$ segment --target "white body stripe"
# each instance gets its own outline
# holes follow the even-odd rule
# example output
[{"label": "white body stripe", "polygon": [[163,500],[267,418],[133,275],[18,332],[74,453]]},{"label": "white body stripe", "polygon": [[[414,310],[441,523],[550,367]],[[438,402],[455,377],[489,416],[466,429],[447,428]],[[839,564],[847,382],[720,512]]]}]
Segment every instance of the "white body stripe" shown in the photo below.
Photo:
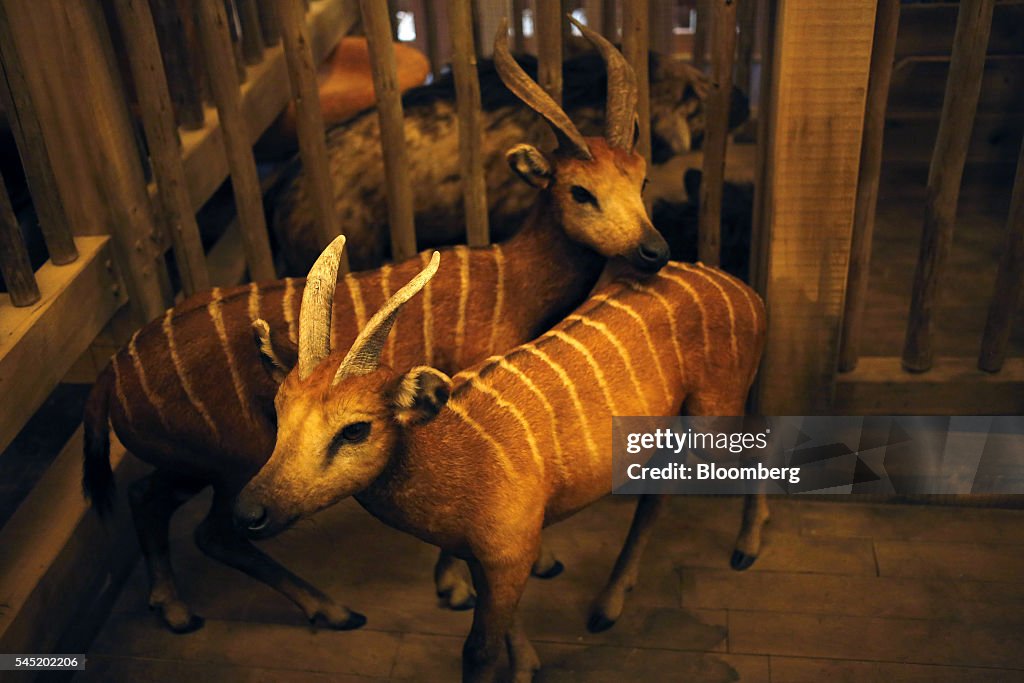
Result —
[{"label": "white body stripe", "polygon": [[249,282],[248,313],[250,322],[255,322],[256,320],[261,318],[260,295],[259,286],[254,282]]},{"label": "white body stripe", "polygon": [[523,429],[534,460],[542,476],[545,469],[545,463],[537,444],[534,432],[526,417],[519,408],[509,401],[503,398],[500,393],[487,384],[478,374],[474,374],[466,380],[483,393],[491,397],[499,406],[513,415],[520,424]]},{"label": "white body stripe", "polygon": [[[387,359],[387,363],[390,367],[394,367],[395,349],[395,342],[397,335],[395,329],[398,324],[398,316],[396,316],[392,326],[391,332],[388,336],[386,349]],[[380,268],[381,278],[381,287],[384,301],[386,302],[391,296],[390,285],[390,277],[392,270],[391,264],[386,264]]]},{"label": "white body stripe", "polygon": [[495,260],[496,270],[496,282],[495,286],[496,296],[491,326],[491,332],[488,347],[488,353],[494,354],[499,321],[500,321],[503,314],[505,292],[504,273],[504,254],[502,250],[499,246],[495,245],[491,250]]},{"label": "white body stripe", "polygon": [[455,332],[455,345],[453,357],[456,364],[461,366],[465,333],[466,311],[468,303],[470,271],[470,267],[467,248],[463,245],[455,246],[455,252],[459,260],[460,287],[459,292],[459,304]]},{"label": "white body stripe", "polygon": [[578,340],[571,336],[559,330],[553,330],[543,336],[551,336],[562,341],[570,346],[583,356],[593,372],[603,393],[607,407],[613,415],[618,414],[608,383],[603,371],[587,347]]},{"label": "white body stripe", "polygon": [[194,392],[187,377],[186,369],[183,364],[177,351],[173,332],[172,317],[173,309],[169,309],[165,315],[163,323],[163,328],[167,341],[173,365],[177,376],[186,395],[193,407],[201,416],[207,424],[216,439],[219,439],[219,433],[206,407]]},{"label": "white body stripe", "polygon": [[710,347],[710,342],[707,312],[703,302],[694,288],[687,282],[683,279],[677,276],[671,275],[662,270],[657,276],[663,278],[678,285],[691,297],[698,309],[701,315],[702,342],[703,354],[702,358],[705,363],[709,357]]},{"label": "white body stripe", "polygon": [[494,361],[502,368],[520,380],[540,401],[549,415],[555,451],[554,456],[555,467],[558,471],[562,481],[567,481],[569,476],[564,461],[557,416],[553,407],[545,395],[528,376],[504,357],[494,357]]},{"label": "white body stripe", "polygon": [[242,412],[252,422],[253,417],[242,379],[239,373],[236,360],[230,346],[223,317],[221,293],[220,288],[213,288],[212,297],[207,307],[208,312],[212,320],[226,358],[234,389]]},{"label": "white body stripe", "polygon": [[645,414],[651,414],[651,406],[636,375],[632,359],[628,351],[619,339],[605,323],[591,319],[583,315],[570,315],[566,320],[579,322],[583,325],[593,328],[603,335],[616,350],[623,362],[629,376],[635,392],[642,400]]},{"label": "white body stripe", "polygon": [[360,285],[357,279],[350,275],[346,274],[344,280],[348,289],[352,303],[357,327],[357,334],[361,332],[367,321],[366,312]]},{"label": "white body stripe", "polygon": [[597,455],[599,452],[592,436],[591,429],[576,388],[563,367],[542,351],[531,344],[527,344],[520,348],[538,358],[552,369],[559,376],[570,395],[582,427],[587,446],[591,454]]},{"label": "white body stripe", "polygon": [[667,401],[671,396],[671,392],[655,345],[646,321],[629,306],[617,300],[610,298],[605,294],[600,294],[593,296],[594,300],[602,301],[611,307],[622,311],[631,317],[638,325],[645,338],[648,349],[654,361],[664,395]]},{"label": "white body stripe", "polygon": [[503,469],[506,475],[509,480],[515,480],[516,474],[512,465],[503,446],[496,440],[458,404],[449,402],[448,407],[476,432],[491,446],[496,458]]},{"label": "white body stripe", "polygon": [[685,381],[685,363],[679,343],[679,335],[678,328],[671,305],[659,292],[634,282],[627,282],[628,286],[635,291],[650,295],[658,301],[664,310],[669,321],[673,347],[676,355],[681,381]]},{"label": "white body stripe", "polygon": [[298,340],[298,334],[294,308],[294,297],[295,293],[294,282],[293,278],[285,278],[285,289],[282,301],[282,310],[284,319],[287,323],[288,335],[291,342],[297,344]]},{"label": "white body stripe", "polygon": [[154,393],[149,385],[147,377],[139,356],[137,350],[136,342],[139,332],[137,329],[129,341],[128,350],[129,356],[143,392],[147,400],[155,411],[160,422],[165,428],[169,428],[164,412],[164,402],[163,397],[158,394]]},{"label": "white body stripe", "polygon": [[[432,311],[431,290],[432,292],[431,284],[429,280],[421,292],[422,302],[422,315],[423,319],[422,324],[424,356],[426,365],[433,365],[433,344],[434,340]],[[421,257],[421,261],[424,267],[429,265],[431,252],[422,252]]]},{"label": "white body stripe", "polygon": [[701,267],[694,267],[687,264],[670,262],[671,266],[678,267],[685,271],[693,273],[710,283],[721,295],[727,309],[730,325],[730,343],[733,360],[733,365],[737,367],[739,360],[739,353],[737,339],[735,311],[731,299],[726,293],[724,289],[715,278],[710,275],[708,269]]}]

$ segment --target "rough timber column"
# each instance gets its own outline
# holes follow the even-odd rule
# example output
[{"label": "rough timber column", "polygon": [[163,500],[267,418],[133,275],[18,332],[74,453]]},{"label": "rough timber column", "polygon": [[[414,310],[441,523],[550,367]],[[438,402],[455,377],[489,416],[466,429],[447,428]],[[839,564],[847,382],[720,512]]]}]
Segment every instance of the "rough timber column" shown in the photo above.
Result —
[{"label": "rough timber column", "polygon": [[840,4],[821,0],[782,0],[778,7],[774,46],[773,91],[765,98],[772,126],[766,157],[769,179],[763,204],[767,266],[764,293],[769,313],[769,330],[759,385],[757,409],[763,414],[805,414],[828,410],[833,390],[856,190],[876,5],[875,0],[848,0]]}]

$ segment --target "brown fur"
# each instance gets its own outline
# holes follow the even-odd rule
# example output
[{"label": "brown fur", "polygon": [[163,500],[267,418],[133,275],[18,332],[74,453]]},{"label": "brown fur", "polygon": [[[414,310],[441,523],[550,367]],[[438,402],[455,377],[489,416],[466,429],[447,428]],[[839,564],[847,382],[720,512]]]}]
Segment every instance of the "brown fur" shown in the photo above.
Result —
[{"label": "brown fur", "polygon": [[[290,374],[276,398],[281,422],[273,455],[239,497],[265,514],[259,533],[270,534],[349,495],[386,523],[468,559],[480,600],[464,651],[465,680],[491,680],[502,639],[508,637],[516,676],[528,677],[538,660],[515,621],[514,611],[540,545],[541,528],[570,515],[608,493],[612,475],[612,415],[740,415],[759,362],[765,335],[765,312],[760,298],[743,283],[715,269],[674,263],[644,281],[621,280],[593,296],[571,316],[534,341],[477,364],[453,377],[451,397],[432,422],[403,427],[392,416],[396,409],[394,388],[405,380],[386,367],[352,381],[330,382],[344,349],[329,356],[305,382]],[[635,579],[637,561],[658,504],[645,499],[613,578],[597,606],[597,626],[606,627],[618,617],[623,595]],[[362,443],[337,446],[330,436],[357,419],[372,421],[371,435]]]}]

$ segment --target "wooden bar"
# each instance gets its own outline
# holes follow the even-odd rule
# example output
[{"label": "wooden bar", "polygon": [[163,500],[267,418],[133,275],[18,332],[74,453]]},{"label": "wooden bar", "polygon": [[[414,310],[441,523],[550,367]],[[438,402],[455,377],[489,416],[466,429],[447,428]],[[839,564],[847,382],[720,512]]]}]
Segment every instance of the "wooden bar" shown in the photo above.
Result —
[{"label": "wooden bar", "polygon": [[[296,123],[301,160],[313,201],[314,219],[321,247],[326,247],[340,232],[341,222],[334,199],[333,185],[327,154],[324,123],[320,106],[316,65],[313,58],[305,17],[305,6],[301,0],[280,0],[277,5],[282,39],[296,113]],[[343,252],[341,259],[342,272],[348,272],[348,255]]]},{"label": "wooden bar", "polygon": [[154,219],[131,118],[117,68],[110,50],[110,38],[101,8],[95,3],[62,3],[55,3],[62,25],[53,29],[68,37],[76,58],[78,86],[91,97],[83,99],[79,111],[82,134],[89,136],[93,145],[93,172],[105,202],[103,208],[105,215],[97,217],[101,229],[109,231],[113,238],[118,265],[125,279],[136,322],[150,321],[162,313],[173,299],[163,252],[159,245],[162,240],[160,226]]},{"label": "wooden bar", "polygon": [[888,95],[894,59],[899,18],[899,0],[879,0],[875,28],[868,87],[851,248],[843,321],[840,343],[839,370],[844,373],[855,368],[858,360],[865,302],[868,288],[873,232],[882,160],[883,142]]},{"label": "wooden bar", "polygon": [[261,33],[264,44],[268,48],[277,44],[280,39],[280,25],[277,16],[276,3],[270,2],[259,2],[258,4]]},{"label": "wooden bar", "polygon": [[770,205],[765,199],[771,195],[771,170],[768,164],[769,151],[772,147],[773,124],[772,113],[776,108],[773,99],[777,93],[774,84],[773,76],[775,57],[775,28],[779,0],[758,0],[763,18],[759,25],[759,34],[762,57],[759,82],[760,102],[757,109],[757,142],[755,159],[754,182],[755,190],[753,211],[749,283],[764,298],[767,287],[768,258],[771,235],[771,218]]},{"label": "wooden bar", "polygon": [[0,2],[0,104],[6,112],[15,140],[51,261],[60,266],[74,261],[78,255],[72,238],[71,223],[59,189],[52,165],[51,152],[43,133],[40,112],[29,88],[26,71],[11,31],[11,23],[7,14],[8,9]]},{"label": "wooden bar", "polygon": [[263,209],[262,197],[255,162],[250,145],[250,138],[240,104],[240,95],[227,17],[222,2],[198,2],[197,7],[197,22],[212,92],[216,105],[232,180],[235,202],[244,238],[245,249],[251,277],[255,280],[273,279],[275,275]]},{"label": "wooden bar", "polygon": [[203,93],[205,86],[205,74],[195,56],[196,40],[191,10],[179,11],[183,3],[171,3],[164,0],[149,0],[150,7],[157,33],[169,91],[174,107],[177,123],[185,129],[196,130],[204,125],[204,112]]},{"label": "wooden bar", "polygon": [[438,29],[440,18],[437,11],[440,6],[438,3],[425,1],[422,5],[423,9],[422,17],[423,29],[425,33],[427,54],[430,62],[431,72],[435,80],[439,78],[444,66]]},{"label": "wooden bar", "polygon": [[482,143],[481,98],[472,28],[471,0],[449,0],[449,23],[453,49],[452,66],[456,89],[456,102],[458,119],[460,168],[467,236],[469,246],[486,246],[489,242],[488,207]]},{"label": "wooden bar", "polygon": [[19,224],[13,211],[7,191],[2,178],[0,178],[0,272],[3,276],[7,291],[10,296],[11,304],[16,307],[30,306],[40,300],[40,295]]},{"label": "wooden bar", "polygon": [[1024,282],[1024,142],[1022,142],[1015,178],[1008,221],[1006,243],[1002,252],[995,287],[989,309],[978,362],[979,369],[988,372],[1000,372],[1006,359],[1007,348],[1015,314]]},{"label": "wooden bar", "polygon": [[929,172],[922,239],[915,276],[903,353],[903,367],[910,372],[926,372],[933,364],[932,319],[952,240],[960,185],[979,95],[994,4],[994,0],[963,0],[960,5],[942,113]]},{"label": "wooden bar", "polygon": [[114,6],[122,31],[134,82],[165,228],[170,235],[176,262],[185,294],[189,295],[209,288],[209,279],[201,237],[189,199],[181,155],[182,151],[152,15],[147,0],[114,0]]},{"label": "wooden bar", "polygon": [[778,4],[772,72],[773,87],[766,100],[771,125],[763,168],[772,177],[760,201],[768,221],[760,238],[767,251],[764,293],[771,327],[766,343],[757,389],[757,411],[764,415],[807,415],[829,411],[835,386],[839,332],[845,287],[868,78],[877,0],[848,0],[840,5],[812,0],[786,0]]},{"label": "wooden bar", "polygon": [[703,146],[703,170],[700,192],[698,256],[701,261],[710,266],[719,266],[721,247],[721,209],[726,151],[728,140],[728,120],[733,80],[732,76],[736,42],[736,5],[734,0],[711,0],[711,13],[714,30],[712,49],[712,68],[710,92],[706,100],[706,134]]},{"label": "wooden bar", "polygon": [[602,28],[602,35],[612,42],[618,42],[619,34],[619,27],[617,19],[617,4],[616,0],[602,0],[601,4]]},{"label": "wooden bar", "polygon": [[538,83],[560,106],[562,101],[562,66],[563,42],[561,6],[560,0],[536,0],[534,16],[534,34],[536,39],[538,62]]},{"label": "wooden bar", "polygon": [[[225,14],[229,31],[230,39],[238,81],[240,84],[244,84],[247,78],[246,66],[246,62],[243,54],[241,40],[241,28],[235,0],[223,0]],[[198,0],[201,4],[203,0]]]},{"label": "wooden bar", "polygon": [[401,97],[398,85],[388,6],[386,0],[359,0],[369,51],[372,75],[377,99],[381,142],[386,176],[392,257],[397,263],[416,254],[416,239],[414,223],[413,198],[408,169]]},{"label": "wooden bar", "polygon": [[761,4],[760,0],[738,0],[737,17],[737,22],[739,29],[737,39],[737,60],[735,72],[735,84],[741,91],[749,97],[752,91],[752,73],[754,49],[756,41],[756,33],[758,9]]},{"label": "wooden bar", "polygon": [[712,19],[711,4],[717,0],[696,0],[695,8],[696,14],[696,23],[693,38],[693,44],[692,65],[699,69],[704,69],[708,44],[713,28],[711,24]]},{"label": "wooden bar", "polygon": [[257,6],[257,0],[236,0],[238,14],[241,31],[241,39],[242,53],[245,64],[251,66],[260,62],[263,58],[264,46],[261,30],[259,10]]},{"label": "wooden bar", "polygon": [[637,144],[637,150],[646,160],[649,167],[651,162],[649,68],[649,28],[648,7],[646,2],[622,2],[622,52],[627,61],[631,64],[637,80],[638,92],[637,111],[639,122],[639,138]]},{"label": "wooden bar", "polygon": [[522,54],[526,52],[526,37],[523,30],[523,14],[527,4],[526,0],[512,0],[511,11],[511,23],[513,27],[513,50],[516,55]]}]

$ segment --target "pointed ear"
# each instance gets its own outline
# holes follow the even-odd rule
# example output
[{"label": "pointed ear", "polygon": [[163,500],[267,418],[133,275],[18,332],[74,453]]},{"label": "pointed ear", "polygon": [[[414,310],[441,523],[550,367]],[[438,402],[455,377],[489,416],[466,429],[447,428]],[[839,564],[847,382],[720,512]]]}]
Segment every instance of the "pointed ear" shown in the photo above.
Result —
[{"label": "pointed ear", "polygon": [[549,185],[552,177],[552,172],[550,164],[541,152],[533,146],[526,144],[517,144],[507,151],[506,158],[511,169],[522,179],[530,185],[539,189],[544,189]]},{"label": "pointed ear", "polygon": [[267,373],[276,383],[280,384],[295,365],[297,358],[297,347],[286,338],[280,339],[281,335],[271,335],[269,324],[264,320],[258,319],[252,323],[254,338],[262,364]]},{"label": "pointed ear", "polygon": [[393,396],[393,405],[395,418],[402,426],[424,424],[434,418],[449,400],[452,382],[448,376],[436,369],[426,366],[419,366],[413,368],[400,378]]}]

